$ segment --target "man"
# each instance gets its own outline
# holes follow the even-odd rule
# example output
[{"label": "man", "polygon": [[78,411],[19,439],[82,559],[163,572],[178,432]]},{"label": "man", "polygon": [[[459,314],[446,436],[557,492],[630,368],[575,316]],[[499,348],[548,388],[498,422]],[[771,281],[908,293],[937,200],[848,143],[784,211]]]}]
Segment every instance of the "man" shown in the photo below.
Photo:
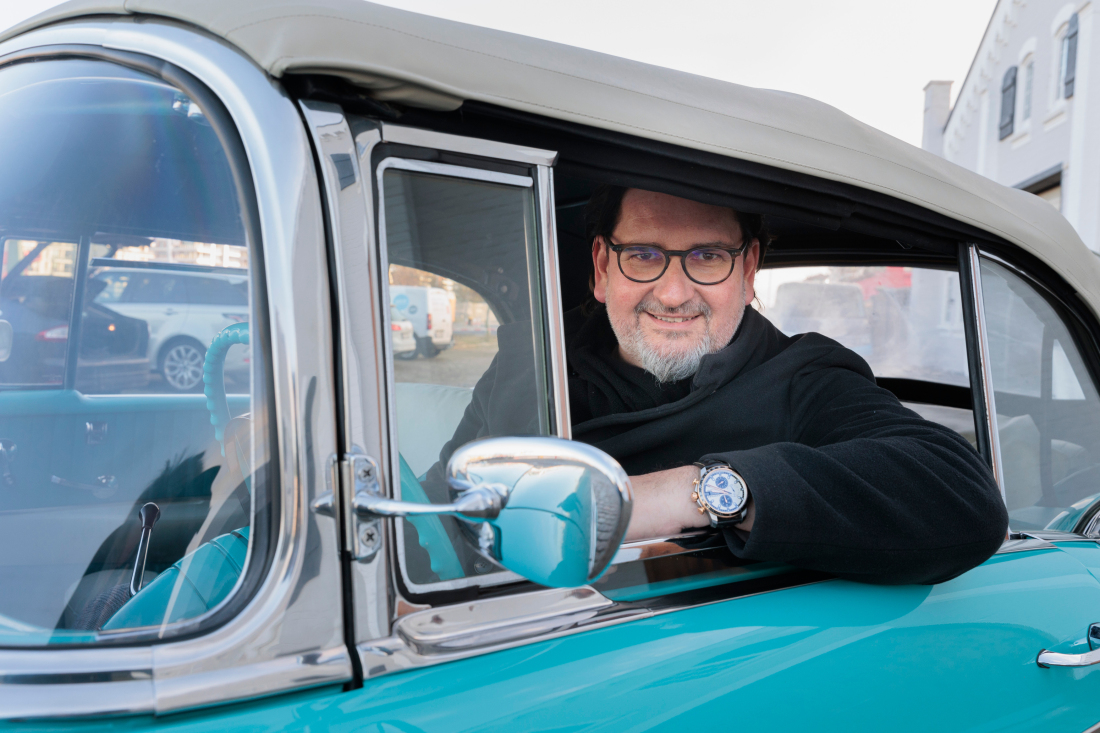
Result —
[{"label": "man", "polygon": [[[736,556],[786,562],[867,583],[935,583],[955,577],[990,557],[1005,536],[1008,516],[990,470],[961,436],[904,408],[891,393],[877,386],[868,365],[854,353],[820,334],[785,336],[750,306],[763,233],[760,217],[654,192],[603,187],[594,196],[585,215],[593,252],[592,304],[565,314],[573,438],[594,445],[617,459],[631,476],[636,500],[627,539],[669,536],[688,528],[714,526]],[[524,432],[513,414],[489,408],[509,392],[508,345],[503,337],[497,360],[476,387],[473,403],[443,454],[476,437]]]}]

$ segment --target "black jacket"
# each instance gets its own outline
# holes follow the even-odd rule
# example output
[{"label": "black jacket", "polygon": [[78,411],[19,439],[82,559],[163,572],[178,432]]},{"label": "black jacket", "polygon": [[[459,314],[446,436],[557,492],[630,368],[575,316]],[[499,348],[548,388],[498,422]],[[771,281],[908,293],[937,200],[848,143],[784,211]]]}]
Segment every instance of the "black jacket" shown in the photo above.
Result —
[{"label": "black jacket", "polygon": [[[1007,513],[990,470],[963,437],[904,408],[892,393],[877,386],[866,361],[833,340],[813,333],[788,338],[750,307],[729,346],[705,358],[691,382],[663,389],[646,385],[615,355],[616,341],[602,307],[587,318],[579,309],[567,312],[565,322],[574,439],[594,445],[614,457],[631,476],[682,466],[706,458],[721,459],[744,477],[757,507],[752,532],[726,531],[726,541],[734,555],[764,561],[780,561],[864,582],[887,584],[934,583],[953,578],[987,559],[1000,545],[1007,529]],[[473,398],[454,436],[441,452],[442,465],[456,447],[481,436],[534,434],[530,327],[504,327],[498,331],[499,353],[474,390]]]}]

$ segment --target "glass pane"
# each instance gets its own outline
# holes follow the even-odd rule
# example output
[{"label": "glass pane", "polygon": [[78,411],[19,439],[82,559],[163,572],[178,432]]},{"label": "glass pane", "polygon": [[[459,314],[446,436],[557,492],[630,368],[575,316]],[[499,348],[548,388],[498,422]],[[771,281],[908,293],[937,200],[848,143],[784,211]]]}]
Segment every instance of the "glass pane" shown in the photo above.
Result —
[{"label": "glass pane", "polygon": [[864,357],[877,377],[908,378],[966,387],[969,383],[958,274],[954,272],[911,267],[851,267],[823,266],[765,269],[756,277],[757,308],[788,336],[813,331],[834,339]]},{"label": "glass pane", "polygon": [[[389,276],[391,346],[394,356],[395,406],[400,467],[400,494],[405,501],[449,502],[442,474],[451,452],[464,442],[491,434],[545,435],[550,433],[545,366],[533,189],[389,169],[383,175],[383,200]],[[494,573],[500,569],[470,551],[452,517],[433,517],[400,522],[405,581],[415,590],[421,591],[477,582],[466,577]],[[497,364],[528,390],[526,397],[502,407],[490,401],[471,406],[474,388],[484,376],[488,388],[495,374],[490,368]],[[479,429],[459,428],[467,410],[480,411]]]},{"label": "glass pane", "polygon": [[[833,338],[865,358],[877,378],[901,378],[969,388],[969,382],[959,280],[956,272],[913,267],[857,267],[819,266],[766,269],[757,274],[755,307],[788,336],[812,331]],[[953,429],[976,446],[973,410],[943,405],[907,402],[903,403],[925,418]]]},{"label": "glass pane", "polygon": [[[97,61],[59,60],[0,68],[0,318],[13,326],[13,348],[0,369],[0,646],[94,642],[103,636],[140,628],[157,629],[204,614],[229,598],[247,563],[254,507],[263,505],[265,486],[257,477],[268,459],[261,359],[253,359],[249,332],[253,277],[227,156],[202,111],[178,90],[144,74]],[[188,284],[199,280],[226,295],[196,300]],[[202,393],[204,365],[214,376],[209,399]]]},{"label": "glass pane", "polygon": [[997,262],[982,260],[982,284],[1007,505],[1013,529],[1071,529],[1081,514],[1100,493],[1100,403],[1095,385],[1066,326],[1052,306],[1022,278]]},{"label": "glass pane", "polygon": [[70,242],[54,242],[12,238],[3,240],[3,258],[0,276],[0,317],[11,325],[13,331],[11,352],[6,361],[0,362],[0,387],[60,386],[63,380],[69,332],[69,317],[75,280],[74,275],[77,245]]}]

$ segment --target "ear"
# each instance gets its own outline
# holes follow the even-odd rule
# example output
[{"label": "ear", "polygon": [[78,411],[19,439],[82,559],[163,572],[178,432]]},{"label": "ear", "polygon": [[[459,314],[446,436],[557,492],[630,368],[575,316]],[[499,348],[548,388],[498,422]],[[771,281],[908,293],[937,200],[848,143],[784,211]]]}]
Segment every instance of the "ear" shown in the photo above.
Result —
[{"label": "ear", "polygon": [[597,236],[593,241],[592,248],[592,256],[594,271],[594,279],[593,296],[601,303],[606,303],[606,297],[608,277],[609,249],[602,243],[602,237]]},{"label": "ear", "polygon": [[759,260],[760,248],[758,240],[754,239],[752,243],[743,256],[743,278],[745,294],[745,305],[749,306],[755,297],[755,291],[754,286]]}]

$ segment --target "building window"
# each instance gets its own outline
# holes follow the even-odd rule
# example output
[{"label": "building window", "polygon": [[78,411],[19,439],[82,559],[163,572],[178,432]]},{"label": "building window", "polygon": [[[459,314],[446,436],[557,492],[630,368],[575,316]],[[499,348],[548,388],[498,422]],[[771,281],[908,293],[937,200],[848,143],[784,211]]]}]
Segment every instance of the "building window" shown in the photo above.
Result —
[{"label": "building window", "polygon": [[1074,93],[1076,57],[1079,21],[1076,12],[1070,18],[1061,45],[1061,58],[1059,79],[1061,83],[1061,96],[1067,99],[1072,98]]},{"label": "building window", "polygon": [[1003,78],[1002,87],[1001,113],[999,123],[999,139],[1003,140],[1014,132],[1014,118],[1016,99],[1017,66],[1012,66],[1006,72]]}]

